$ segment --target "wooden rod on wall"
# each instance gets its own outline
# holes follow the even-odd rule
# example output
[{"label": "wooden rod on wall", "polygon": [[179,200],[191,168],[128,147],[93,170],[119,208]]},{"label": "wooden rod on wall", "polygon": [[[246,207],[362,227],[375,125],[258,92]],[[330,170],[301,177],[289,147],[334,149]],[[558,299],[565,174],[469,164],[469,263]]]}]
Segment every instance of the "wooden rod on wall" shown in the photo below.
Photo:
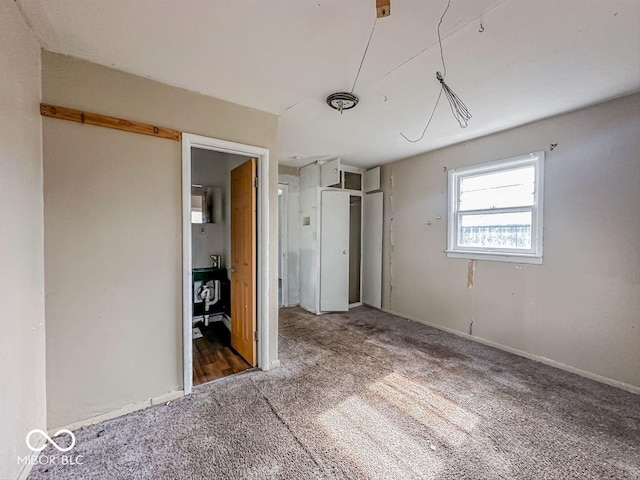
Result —
[{"label": "wooden rod on wall", "polygon": [[54,118],[82,123],[109,128],[135,133],[148,135],[177,141],[181,141],[181,132],[176,130],[118,118],[57,106],[41,104],[40,109],[41,115]]}]

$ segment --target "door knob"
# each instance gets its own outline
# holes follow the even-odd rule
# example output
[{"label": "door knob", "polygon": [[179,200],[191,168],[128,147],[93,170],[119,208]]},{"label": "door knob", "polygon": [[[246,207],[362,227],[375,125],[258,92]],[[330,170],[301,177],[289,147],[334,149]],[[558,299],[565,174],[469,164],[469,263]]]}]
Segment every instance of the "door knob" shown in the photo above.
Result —
[{"label": "door knob", "polygon": [[345,250],[343,250],[343,254],[346,255],[347,253],[347,251]]},{"label": "door knob", "polygon": [[233,269],[232,267],[229,271],[231,272],[229,273],[234,273],[235,271],[234,267]]}]

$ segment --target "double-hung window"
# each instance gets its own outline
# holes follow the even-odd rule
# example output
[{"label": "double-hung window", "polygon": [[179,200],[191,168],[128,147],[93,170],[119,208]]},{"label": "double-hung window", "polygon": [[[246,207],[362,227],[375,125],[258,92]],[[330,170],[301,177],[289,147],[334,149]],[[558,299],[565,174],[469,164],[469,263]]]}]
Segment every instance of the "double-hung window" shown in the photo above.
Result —
[{"label": "double-hung window", "polygon": [[448,175],[449,202],[448,209],[448,244],[447,253],[449,257],[541,264],[542,260],[544,151],[529,154],[480,165],[449,170]]}]

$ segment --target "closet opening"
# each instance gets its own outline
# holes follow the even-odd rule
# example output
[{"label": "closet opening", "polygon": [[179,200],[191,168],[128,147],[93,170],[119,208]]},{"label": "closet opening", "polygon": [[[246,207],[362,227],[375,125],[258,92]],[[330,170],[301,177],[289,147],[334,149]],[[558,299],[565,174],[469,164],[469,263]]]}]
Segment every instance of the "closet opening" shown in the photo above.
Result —
[{"label": "closet opening", "polygon": [[361,267],[362,261],[362,196],[351,195],[349,203],[349,308],[361,305],[361,275],[362,271]]}]

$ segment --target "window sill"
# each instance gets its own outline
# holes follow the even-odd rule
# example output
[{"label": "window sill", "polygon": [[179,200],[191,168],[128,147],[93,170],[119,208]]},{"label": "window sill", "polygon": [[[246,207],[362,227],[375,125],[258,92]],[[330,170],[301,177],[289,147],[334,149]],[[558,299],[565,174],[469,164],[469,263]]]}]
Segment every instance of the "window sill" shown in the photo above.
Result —
[{"label": "window sill", "polygon": [[494,261],[501,262],[525,264],[535,264],[539,265],[543,263],[543,258],[541,256],[526,254],[502,253],[495,252],[487,253],[482,252],[458,251],[446,250],[445,252],[449,258],[460,258],[474,260]]}]

